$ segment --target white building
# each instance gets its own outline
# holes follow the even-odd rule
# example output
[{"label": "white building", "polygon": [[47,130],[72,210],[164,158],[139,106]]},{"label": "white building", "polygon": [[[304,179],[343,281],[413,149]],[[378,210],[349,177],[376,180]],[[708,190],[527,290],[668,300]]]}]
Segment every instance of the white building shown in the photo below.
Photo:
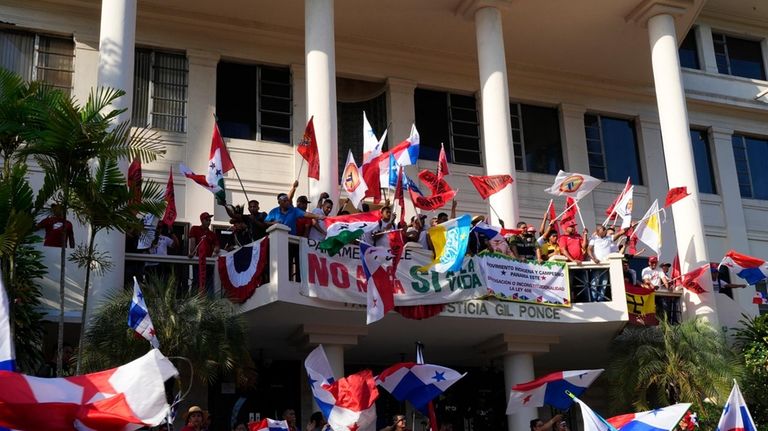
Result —
[{"label": "white building", "polygon": [[[667,212],[661,261],[670,261],[679,253],[684,270],[721,258],[728,249],[768,258],[768,174],[762,164],[768,161],[768,8],[755,0],[651,0],[513,1],[509,0],[355,1],[311,0],[205,2],[196,0],[1,0],[0,5],[0,65],[56,84],[82,101],[97,84],[125,88],[130,96],[124,100],[136,125],[150,124],[162,133],[167,146],[166,158],[144,167],[144,176],[165,183],[169,167],[175,167],[180,229],[196,224],[202,211],[214,213],[214,224],[226,226],[229,217],[208,192],[177,175],[178,163],[202,170],[207,160],[215,112],[249,197],[268,210],[298,175],[301,160],[294,151],[308,118],[313,115],[320,149],[321,182],[309,184],[303,174],[298,192],[314,200],[322,190],[338,197],[338,167],[351,147],[359,161],[362,146],[360,114],[364,108],[379,134],[389,124],[389,145],[405,139],[414,121],[422,136],[421,168],[433,168],[442,141],[452,162],[449,182],[460,190],[458,212],[489,214],[488,204],[473,193],[466,174],[514,173],[512,192],[493,195],[491,203],[508,225],[521,219],[537,225],[551,197],[543,192],[559,170],[586,173],[607,180],[579,205],[587,227],[602,221],[604,211],[630,177],[635,186],[635,217],[672,187],[687,186],[692,195]],[[510,385],[556,369],[598,368],[605,365],[607,343],[627,322],[627,304],[615,281],[612,301],[580,304],[557,312],[542,307],[478,302],[451,305],[438,317],[416,322],[394,315],[366,328],[360,309],[344,310],[301,296],[287,269],[287,236],[278,231],[272,244],[271,281],[242,307],[252,332],[251,347],[274,394],[253,407],[265,417],[283,405],[300,406],[305,423],[312,408],[299,361],[313,344],[324,343],[337,373],[364,365],[382,367],[412,356],[414,340],[426,342],[429,361],[504,377],[504,382],[472,389],[475,401],[493,387],[486,411],[456,412],[457,420],[503,415],[503,395]],[[682,296],[684,315],[700,314],[724,326],[733,326],[744,312],[756,314],[755,287],[736,290],[734,301],[724,295]],[[125,253],[121,238],[100,241],[118,263],[118,269],[95,283],[94,301],[122,282]],[[58,308],[56,250],[50,252],[51,281],[46,286],[46,307]],[[66,314],[74,324],[79,321],[78,272],[73,270]],[[236,177],[229,175],[226,185],[234,203],[246,202]],[[524,429],[536,410],[508,417],[509,429]],[[220,416],[229,413],[232,395],[208,398]],[[612,281],[622,277],[618,260],[611,265]],[[270,370],[284,370],[284,382],[268,376]],[[446,402],[457,409],[468,409],[468,400]]]}]

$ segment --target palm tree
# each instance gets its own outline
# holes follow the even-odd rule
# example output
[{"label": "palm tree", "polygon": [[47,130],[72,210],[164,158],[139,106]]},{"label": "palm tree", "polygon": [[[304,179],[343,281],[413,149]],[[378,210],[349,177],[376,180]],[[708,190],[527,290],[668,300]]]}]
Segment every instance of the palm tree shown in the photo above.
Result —
[{"label": "palm tree", "polygon": [[691,319],[674,326],[665,320],[655,327],[639,327],[629,326],[611,342],[611,357],[607,372],[612,403],[615,410],[626,412],[629,408],[640,411],[681,402],[690,402],[699,414],[710,410],[705,399],[720,404],[728,397],[733,378],[741,372],[738,359],[726,344],[723,335],[701,319]]},{"label": "palm tree", "polygon": [[[101,159],[97,162],[93,173],[75,193],[71,208],[79,220],[90,227],[87,245],[77,250],[70,259],[86,269],[81,317],[81,330],[79,340],[79,349],[83,349],[83,342],[85,334],[91,271],[98,265],[102,272],[111,268],[111,264],[106,256],[99,255],[95,249],[95,240],[98,232],[116,230],[122,233],[143,228],[137,214],[151,214],[158,217],[164,209],[163,193],[157,183],[144,180],[141,192],[137,197],[126,185],[126,178],[120,170],[116,159]],[[78,355],[76,374],[80,372],[81,361]]]},{"label": "palm tree", "polygon": [[737,342],[745,361],[745,375],[743,380],[739,382],[754,420],[764,427],[768,425],[768,399],[765,395],[768,391],[768,313],[753,317],[744,315],[740,322],[742,326],[736,333]]},{"label": "palm tree", "polygon": [[[164,151],[155,136],[143,129],[131,135],[130,122],[114,124],[118,116],[126,110],[110,108],[116,101],[126,93],[122,90],[103,88],[91,92],[85,104],[81,106],[75,100],[61,97],[45,109],[38,109],[32,114],[34,128],[29,128],[26,143],[18,152],[20,157],[32,156],[44,173],[44,181],[36,200],[36,208],[40,209],[51,198],[60,205],[65,225],[68,212],[75,197],[75,192],[86,187],[90,174],[89,163],[101,159],[113,159],[118,160],[139,157],[144,161],[153,161]],[[57,367],[59,376],[63,370],[64,311],[66,268],[66,248],[62,246],[60,261],[60,283],[59,288],[60,300],[57,355]],[[62,229],[62,244],[66,244],[67,229]]]},{"label": "palm tree", "polygon": [[[244,372],[252,362],[247,347],[247,335],[244,322],[231,302],[224,298],[212,299],[204,295],[186,293],[177,296],[175,276],[170,276],[167,281],[151,276],[149,282],[142,287],[142,292],[160,344],[161,351],[168,357],[186,357],[191,363],[199,383],[213,383],[221,371],[235,374],[241,382],[245,377]],[[127,325],[127,317],[132,295],[132,291],[124,290],[112,296],[95,312],[93,323],[86,332],[86,342],[82,353],[85,370],[99,370],[123,364],[144,354],[150,346],[144,338],[137,338],[134,333]],[[183,373],[187,367],[179,367]]]}]

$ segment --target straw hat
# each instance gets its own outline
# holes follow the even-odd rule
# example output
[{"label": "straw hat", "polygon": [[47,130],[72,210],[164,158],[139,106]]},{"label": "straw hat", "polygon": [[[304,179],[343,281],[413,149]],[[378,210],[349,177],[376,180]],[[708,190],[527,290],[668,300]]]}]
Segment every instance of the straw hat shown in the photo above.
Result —
[{"label": "straw hat", "polygon": [[201,413],[203,417],[203,421],[204,423],[207,419],[208,415],[207,411],[198,406],[191,406],[188,410],[184,415],[184,419],[185,423],[189,421],[188,420],[189,416],[193,413]]}]

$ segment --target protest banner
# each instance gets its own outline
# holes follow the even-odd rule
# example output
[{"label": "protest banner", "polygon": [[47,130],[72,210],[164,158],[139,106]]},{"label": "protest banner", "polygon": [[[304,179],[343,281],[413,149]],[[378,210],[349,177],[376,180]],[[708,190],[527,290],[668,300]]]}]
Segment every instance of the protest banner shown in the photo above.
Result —
[{"label": "protest banner", "polygon": [[502,254],[494,253],[484,253],[476,257],[480,264],[484,277],[483,281],[488,287],[488,293],[499,299],[518,302],[526,302],[546,305],[571,307],[568,271],[564,263],[550,262],[537,263],[520,261]]}]

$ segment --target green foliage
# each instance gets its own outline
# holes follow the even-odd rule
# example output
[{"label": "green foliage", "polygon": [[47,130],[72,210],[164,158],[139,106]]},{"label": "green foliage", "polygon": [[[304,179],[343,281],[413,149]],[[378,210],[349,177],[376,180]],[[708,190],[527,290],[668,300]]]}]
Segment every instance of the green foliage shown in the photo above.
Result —
[{"label": "green foliage", "polygon": [[736,332],[736,336],[745,361],[745,378],[739,383],[753,418],[761,431],[768,430],[768,388],[768,315],[764,314],[753,318],[745,316],[741,322],[744,326]]},{"label": "green foliage", "polygon": [[611,347],[611,360],[606,374],[611,385],[610,390],[612,407],[616,412],[641,411],[682,402],[693,403],[692,410],[697,412],[703,429],[715,429],[721,409],[712,407],[721,406],[728,397],[734,377],[738,376],[741,370],[739,360],[726,344],[722,334],[700,319],[685,321],[678,325],[672,325],[665,321],[654,327],[637,327],[629,326],[613,340]]},{"label": "green foliage", "polygon": [[[149,283],[142,286],[142,292],[161,345],[160,350],[168,357],[178,356],[185,357],[192,362],[195,377],[206,383],[214,382],[220,373],[232,373],[239,378],[243,376],[243,371],[252,363],[247,347],[247,336],[244,322],[230,301],[223,299],[213,299],[196,294],[177,295],[175,278],[171,276],[167,282],[156,278],[150,278]],[[150,347],[146,340],[138,337],[127,325],[127,317],[133,291],[127,289],[108,299],[94,314],[93,322],[86,334],[86,342],[82,353],[85,370],[93,371],[123,364],[144,354]]]},{"label": "green foliage", "polygon": [[41,294],[36,281],[45,274],[46,268],[42,262],[42,253],[32,247],[31,243],[40,241],[39,237],[31,236],[27,237],[28,243],[23,244],[17,249],[14,262],[15,266],[14,277],[10,282],[9,297],[12,313],[12,325],[14,329],[14,338],[17,367],[22,373],[35,374],[43,363],[42,342],[44,331],[42,324],[43,316],[39,311]]}]

